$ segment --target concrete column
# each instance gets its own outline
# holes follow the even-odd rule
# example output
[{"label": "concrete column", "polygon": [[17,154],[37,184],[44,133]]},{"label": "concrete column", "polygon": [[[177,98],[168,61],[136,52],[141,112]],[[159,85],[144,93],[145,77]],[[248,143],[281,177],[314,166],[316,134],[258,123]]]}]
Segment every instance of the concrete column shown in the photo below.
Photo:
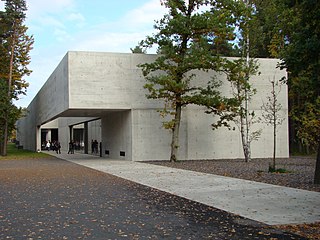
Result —
[{"label": "concrete column", "polygon": [[73,141],[73,126],[69,126],[69,143],[72,139]]},{"label": "concrete column", "polygon": [[37,126],[36,131],[36,142],[35,147],[36,145],[36,150],[37,152],[41,151],[41,143],[42,145],[41,140],[41,127],[39,126]]},{"label": "concrete column", "polygon": [[88,122],[85,122],[84,125],[84,153],[87,154],[88,154],[89,139],[88,138]]},{"label": "concrete column", "polygon": [[52,130],[48,129],[46,139],[47,142],[49,139],[51,143],[51,131]]}]

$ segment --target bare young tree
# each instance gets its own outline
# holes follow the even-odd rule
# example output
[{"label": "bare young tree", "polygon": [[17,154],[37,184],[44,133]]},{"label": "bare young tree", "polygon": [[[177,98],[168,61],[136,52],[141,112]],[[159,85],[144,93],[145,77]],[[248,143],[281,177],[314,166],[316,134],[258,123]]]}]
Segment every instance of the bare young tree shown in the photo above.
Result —
[{"label": "bare young tree", "polygon": [[278,81],[274,79],[270,81],[272,88],[270,93],[271,94],[267,96],[267,102],[263,102],[263,104],[261,108],[262,110],[262,114],[263,120],[267,125],[271,125],[273,128],[273,160],[271,168],[271,169],[268,170],[275,171],[276,169],[276,144],[277,130],[278,126],[282,124],[285,118],[283,117],[281,113],[282,107],[281,103],[278,102],[278,96],[281,90],[281,86]]}]

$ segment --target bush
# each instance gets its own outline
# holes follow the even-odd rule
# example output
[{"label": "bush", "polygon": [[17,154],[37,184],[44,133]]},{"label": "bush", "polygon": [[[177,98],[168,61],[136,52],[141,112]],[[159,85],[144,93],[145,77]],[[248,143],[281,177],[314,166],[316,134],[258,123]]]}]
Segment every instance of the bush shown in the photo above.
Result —
[{"label": "bush", "polygon": [[268,172],[273,173],[289,173],[292,172],[283,168],[274,168],[271,166],[269,166],[269,168]]}]

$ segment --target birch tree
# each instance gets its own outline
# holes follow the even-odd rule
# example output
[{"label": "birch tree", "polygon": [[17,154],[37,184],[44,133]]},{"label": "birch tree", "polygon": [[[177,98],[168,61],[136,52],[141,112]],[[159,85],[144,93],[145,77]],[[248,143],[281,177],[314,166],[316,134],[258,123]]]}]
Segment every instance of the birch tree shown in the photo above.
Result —
[{"label": "birch tree", "polygon": [[252,141],[258,140],[261,134],[261,129],[254,130],[254,125],[259,122],[259,118],[256,115],[254,111],[249,109],[249,105],[254,94],[256,94],[256,89],[253,88],[249,80],[250,76],[258,74],[258,66],[256,62],[252,59],[248,60],[242,57],[235,60],[228,61],[228,65],[226,73],[228,81],[231,83],[232,93],[236,100],[238,105],[238,107],[232,109],[233,113],[231,113],[233,116],[231,120],[235,123],[240,133],[245,162],[251,162],[251,145]]},{"label": "birch tree", "polygon": [[238,101],[238,107],[233,108],[232,118],[231,119],[239,129],[244,156],[246,162],[251,161],[251,141],[258,140],[261,134],[261,129],[255,130],[254,129],[253,125],[259,121],[254,111],[250,110],[250,103],[252,98],[256,91],[252,86],[250,80],[252,76],[259,74],[257,61],[251,56],[252,47],[250,41],[250,27],[254,24],[253,11],[254,9],[248,0],[243,1],[242,10],[234,11],[237,18],[237,27],[239,47],[242,55],[237,59],[226,60],[225,71],[228,80],[231,84],[233,97]]}]

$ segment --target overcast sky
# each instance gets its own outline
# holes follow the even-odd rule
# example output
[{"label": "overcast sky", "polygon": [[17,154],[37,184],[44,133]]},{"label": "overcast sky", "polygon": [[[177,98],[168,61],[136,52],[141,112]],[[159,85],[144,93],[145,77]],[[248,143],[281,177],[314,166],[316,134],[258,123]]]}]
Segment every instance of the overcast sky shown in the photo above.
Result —
[{"label": "overcast sky", "polygon": [[[27,96],[22,96],[16,105],[23,107],[27,107],[34,97],[68,51],[92,51],[115,52],[125,52],[129,53],[131,48],[135,47],[139,41],[143,40],[148,35],[154,32],[153,26],[155,20],[162,18],[166,11],[164,7],[160,5],[160,0],[49,0],[26,0],[28,8],[27,17],[25,24],[29,28],[28,35],[33,35],[35,40],[34,47],[31,53],[31,63],[29,67],[33,72],[30,76],[26,78],[30,85],[27,91]],[[0,0],[0,8],[3,9],[3,2]]]}]

